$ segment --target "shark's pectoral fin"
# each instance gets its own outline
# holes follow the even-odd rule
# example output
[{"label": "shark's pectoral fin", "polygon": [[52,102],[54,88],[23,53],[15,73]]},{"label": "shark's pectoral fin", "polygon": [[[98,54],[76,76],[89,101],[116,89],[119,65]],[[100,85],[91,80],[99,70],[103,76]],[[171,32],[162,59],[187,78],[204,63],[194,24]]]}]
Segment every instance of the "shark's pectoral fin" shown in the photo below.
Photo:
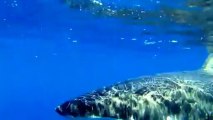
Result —
[{"label": "shark's pectoral fin", "polygon": [[202,68],[203,68],[203,70],[209,74],[213,75],[213,53],[209,55],[204,64]]}]

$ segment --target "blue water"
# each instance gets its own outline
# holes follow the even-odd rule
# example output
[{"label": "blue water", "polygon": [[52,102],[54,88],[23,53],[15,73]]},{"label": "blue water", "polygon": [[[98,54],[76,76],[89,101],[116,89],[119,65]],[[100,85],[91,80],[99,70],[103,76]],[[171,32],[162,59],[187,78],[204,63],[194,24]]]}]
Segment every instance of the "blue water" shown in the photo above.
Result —
[{"label": "blue water", "polygon": [[[144,29],[156,32],[162,31],[162,29],[155,26],[128,24],[127,20],[116,18],[97,17],[87,12],[81,12],[70,8],[58,0],[49,1],[45,0],[30,1],[24,0],[16,0],[16,3],[12,0],[0,0],[0,87],[0,120],[63,120],[64,118],[55,113],[54,108],[66,100],[77,96],[98,88],[122,81],[126,79],[143,75],[166,72],[170,72],[188,70],[195,70],[201,67],[207,55],[207,51],[204,45],[185,45],[180,42],[188,38],[195,39],[203,34],[199,32],[194,36],[185,36],[168,34],[158,35],[142,35],[140,31]],[[151,37],[152,43],[161,40],[164,42],[157,44],[144,44],[144,40]],[[178,43],[173,43],[168,41],[173,39],[181,41]],[[178,25],[174,28],[181,29],[185,29],[184,26]],[[195,31],[198,31],[195,27]]]}]

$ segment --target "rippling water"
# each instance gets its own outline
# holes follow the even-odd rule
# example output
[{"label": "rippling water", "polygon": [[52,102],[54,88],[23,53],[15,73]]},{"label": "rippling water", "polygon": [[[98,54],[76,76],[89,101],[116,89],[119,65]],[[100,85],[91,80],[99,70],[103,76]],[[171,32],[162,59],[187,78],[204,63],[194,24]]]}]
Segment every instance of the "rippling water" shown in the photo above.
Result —
[{"label": "rippling water", "polygon": [[[136,25],[141,28],[141,34],[144,35],[151,34],[156,36],[156,34],[162,34],[166,36],[175,34],[180,35],[186,37],[183,42],[199,45],[203,45],[203,43],[208,46],[211,46],[212,42],[213,14],[212,16],[213,6],[213,2],[210,0],[204,1],[206,0],[201,0],[197,1],[191,0],[186,1],[178,0],[171,3],[161,0],[149,0],[141,1],[137,0],[133,1],[123,0],[124,1],[118,0],[64,0],[71,8],[76,9],[80,11],[89,12],[97,16],[119,18],[123,22],[127,24],[131,24]],[[142,29],[144,25],[148,25],[150,27],[155,27],[151,30]],[[158,42],[147,42],[146,38],[144,43],[153,44]],[[179,42],[175,40],[170,40],[174,42],[174,41]],[[157,27],[158,29],[154,28]]]}]

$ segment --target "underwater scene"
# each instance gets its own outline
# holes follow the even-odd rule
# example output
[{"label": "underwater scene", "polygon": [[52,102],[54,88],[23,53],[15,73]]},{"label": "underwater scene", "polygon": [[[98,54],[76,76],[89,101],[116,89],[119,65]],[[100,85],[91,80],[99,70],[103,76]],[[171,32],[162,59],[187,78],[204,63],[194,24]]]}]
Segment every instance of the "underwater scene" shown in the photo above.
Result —
[{"label": "underwater scene", "polygon": [[58,120],[81,119],[100,119],[143,120],[213,120],[213,9],[213,0],[97,0],[0,0],[0,104],[0,120]]}]

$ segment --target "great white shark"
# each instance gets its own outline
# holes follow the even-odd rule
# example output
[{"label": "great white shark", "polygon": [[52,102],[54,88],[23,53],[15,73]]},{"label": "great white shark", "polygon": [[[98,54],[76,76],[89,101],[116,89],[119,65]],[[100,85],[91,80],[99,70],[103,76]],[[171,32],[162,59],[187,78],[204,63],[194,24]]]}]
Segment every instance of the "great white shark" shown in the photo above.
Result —
[{"label": "great white shark", "polygon": [[80,96],[76,98],[66,101],[60,105],[55,108],[56,112],[63,116],[69,116],[75,118],[79,117],[90,118],[94,118],[98,117],[103,118],[108,118],[128,120],[213,120],[213,54],[210,54],[203,66],[199,70],[157,74],[152,76],[144,76],[127,80],[127,81],[99,89]]},{"label": "great white shark", "polygon": [[[130,120],[128,119],[135,120],[213,120],[213,54],[210,54],[206,61],[201,69],[192,71],[185,71],[170,73],[163,73],[150,76],[146,76],[130,79],[124,82],[116,84],[96,90],[67,101],[56,107],[56,112],[63,116],[68,116],[74,118],[82,117],[85,118],[94,118],[98,117],[103,118],[108,118]],[[166,16],[171,20],[181,24],[199,25],[205,33],[206,41],[205,40],[209,53],[213,52],[212,45],[213,37],[213,19],[212,15],[213,5],[213,0],[187,0],[187,7],[183,9],[172,8],[164,5],[161,10],[157,12],[144,11],[139,5],[133,8],[119,8],[115,5],[104,4],[101,0],[63,0],[72,8],[76,8],[80,10],[90,11],[92,14],[105,16],[129,18],[140,20],[144,23],[148,23],[142,18],[157,16],[161,15]]]}]

